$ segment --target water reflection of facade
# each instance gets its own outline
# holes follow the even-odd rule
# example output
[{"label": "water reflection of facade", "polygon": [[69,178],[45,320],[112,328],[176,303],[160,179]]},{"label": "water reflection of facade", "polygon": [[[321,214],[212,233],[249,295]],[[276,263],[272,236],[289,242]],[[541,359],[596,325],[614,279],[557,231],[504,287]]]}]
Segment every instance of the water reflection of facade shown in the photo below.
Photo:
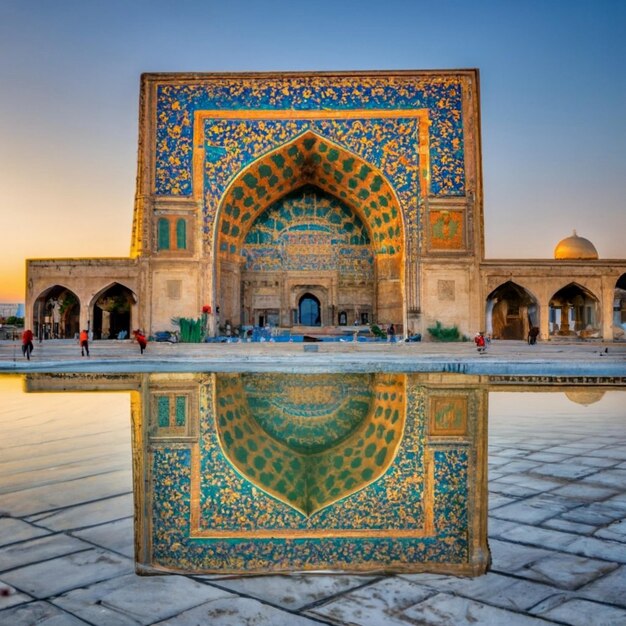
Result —
[{"label": "water reflection of facade", "polygon": [[304,331],[368,323],[391,324],[404,333],[422,333],[437,320],[468,335],[480,329],[504,339],[525,339],[531,326],[539,327],[540,337],[622,338],[626,321],[626,260],[600,259],[592,243],[575,234],[558,243],[554,259],[500,260],[484,259],[483,203],[477,70],[430,72],[270,74],[150,74],[142,77],[138,178],[129,258],[30,260],[27,265],[26,323],[42,336],[71,337],[88,326],[96,339],[125,337],[137,326],[151,333],[171,329],[173,317],[197,318],[205,305],[211,307],[210,322],[214,333],[220,324],[298,328]]},{"label": "water reflection of facade", "polygon": [[488,566],[487,526],[486,439],[487,389],[473,377],[394,373],[341,374],[243,373],[152,373],[119,375],[67,374],[29,374],[26,384],[28,391],[116,391],[131,390],[135,507],[136,557],[139,573],[266,572],[324,570],[411,572],[428,571],[477,576]]}]

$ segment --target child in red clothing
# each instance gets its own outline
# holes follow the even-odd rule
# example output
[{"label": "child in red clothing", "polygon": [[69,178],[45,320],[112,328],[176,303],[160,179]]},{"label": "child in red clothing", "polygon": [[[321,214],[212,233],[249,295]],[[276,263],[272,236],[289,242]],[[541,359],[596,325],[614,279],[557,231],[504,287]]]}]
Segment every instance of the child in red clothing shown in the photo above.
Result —
[{"label": "child in red clothing", "polygon": [[486,350],[486,343],[484,334],[482,331],[478,333],[475,336],[474,340],[479,354],[484,354]]},{"label": "child in red clothing", "polygon": [[136,330],[132,332],[140,347],[140,354],[144,354],[143,353],[147,345],[147,340],[144,334],[139,330]]}]

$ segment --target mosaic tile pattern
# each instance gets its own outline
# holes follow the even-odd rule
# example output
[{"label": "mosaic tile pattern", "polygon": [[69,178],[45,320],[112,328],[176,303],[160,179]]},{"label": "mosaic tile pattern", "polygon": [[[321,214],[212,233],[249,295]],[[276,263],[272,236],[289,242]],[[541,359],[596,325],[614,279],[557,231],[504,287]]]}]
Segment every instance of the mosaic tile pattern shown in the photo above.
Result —
[{"label": "mosaic tile pattern", "polygon": [[[365,161],[338,145],[330,142],[315,134],[308,132],[254,162],[232,183],[222,201],[223,209],[219,223],[218,248],[219,253],[238,254],[248,227],[268,206],[288,192],[311,182],[322,190],[348,203],[369,226],[374,253],[393,256],[399,254],[402,248],[402,216],[396,195],[385,177]],[[205,233],[210,234],[209,224],[213,221],[215,213],[209,207],[216,207],[221,194],[210,198],[215,192],[210,188],[206,197]],[[217,180],[215,176],[210,176],[211,181]]]},{"label": "mosaic tile pattern", "polygon": [[314,187],[308,187],[283,197],[258,217],[246,236],[242,253],[246,261],[245,270],[252,271],[325,270],[338,270],[341,276],[355,276],[369,280],[373,279],[373,258],[369,245],[369,235],[361,220],[347,206],[331,196],[320,193]]},{"label": "mosaic tile pattern", "polygon": [[[428,391],[411,375],[380,374],[291,376],[275,374],[217,374],[213,385],[202,385],[200,392],[200,435],[197,445],[154,440],[149,465],[151,469],[151,566],[176,571],[262,572],[287,570],[338,569],[365,571],[380,568],[407,571],[441,567],[460,572],[471,562],[470,539],[474,531],[469,513],[469,472],[475,472],[468,442],[457,437],[430,443],[427,436]],[[469,421],[476,421],[476,403],[468,400]]]},{"label": "mosaic tile pattern", "polygon": [[[430,193],[436,196],[459,196],[464,194],[465,180],[462,117],[462,91],[460,78],[437,76],[419,78],[408,76],[319,76],[248,78],[216,77],[187,84],[160,84],[157,89],[156,170],[156,194],[161,195],[192,195],[191,157],[193,150],[193,119],[196,111],[219,110],[242,111],[241,118],[246,118],[245,110],[284,110],[288,111],[331,110],[346,111],[363,109],[376,110],[426,109],[431,123],[429,146],[431,168],[430,177]],[[223,148],[218,145],[210,149],[208,157],[217,159],[223,155]]]},{"label": "mosaic tile pattern", "polygon": [[[328,375],[278,377],[278,389],[266,390],[265,403],[254,388],[251,400],[245,401],[255,377],[228,376],[220,376],[216,389],[218,400],[217,408],[218,432],[222,449],[233,466],[252,484],[309,517],[320,509],[362,488],[384,474],[394,457],[402,435],[404,410],[403,380],[399,377],[373,381],[357,375],[342,385],[342,377]],[[266,522],[269,527],[281,526],[282,516]]]},{"label": "mosaic tile pattern", "polygon": [[443,210],[441,211],[431,211],[429,215],[430,229],[430,242],[431,248],[441,250],[462,250],[465,246],[464,219],[463,211]]}]

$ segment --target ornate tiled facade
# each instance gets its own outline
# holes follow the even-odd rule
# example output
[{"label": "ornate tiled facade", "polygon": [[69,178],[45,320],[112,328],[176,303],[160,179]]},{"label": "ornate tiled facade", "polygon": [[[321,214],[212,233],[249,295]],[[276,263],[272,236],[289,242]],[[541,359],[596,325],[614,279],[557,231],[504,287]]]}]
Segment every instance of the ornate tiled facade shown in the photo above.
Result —
[{"label": "ornate tiled facade", "polygon": [[[142,535],[146,558],[143,565],[151,570],[206,572],[267,572],[320,569],[410,571],[432,570],[476,574],[488,564],[482,513],[486,501],[483,441],[486,404],[482,390],[449,388],[406,374],[299,375],[275,374],[216,374],[198,383],[197,436],[185,442],[175,437],[147,437],[136,454],[141,456],[151,478],[141,514],[147,516],[149,535]],[[450,402],[462,413],[463,432],[456,423],[436,426],[429,412]],[[160,418],[145,412],[135,419],[149,425]]]},{"label": "ornate tiled facade", "polygon": [[[99,339],[142,328],[149,334],[173,329],[173,318],[195,318],[207,310],[210,334],[218,334],[220,327],[240,330],[269,324],[305,334],[314,326],[330,329],[356,321],[394,326],[403,335],[419,333],[426,339],[435,322],[456,327],[466,336],[482,329],[497,338],[525,339],[531,327],[538,327],[541,340],[560,335],[613,338],[615,289],[626,286],[626,262],[595,259],[485,261],[478,70],[227,74],[145,74],[141,82],[138,173],[130,256],[125,259],[80,259],[28,261],[26,323],[43,336],[68,336],[88,326]],[[315,220],[296,212],[311,201],[316,207]]]}]

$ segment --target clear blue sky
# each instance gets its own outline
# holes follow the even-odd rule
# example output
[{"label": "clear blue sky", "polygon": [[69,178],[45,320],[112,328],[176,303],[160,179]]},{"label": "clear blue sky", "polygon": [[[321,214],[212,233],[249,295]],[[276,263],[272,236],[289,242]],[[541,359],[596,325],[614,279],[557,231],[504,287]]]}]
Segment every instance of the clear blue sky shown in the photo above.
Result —
[{"label": "clear blue sky", "polygon": [[2,227],[0,301],[24,300],[10,285],[16,274],[23,284],[23,260],[28,257],[125,256],[129,250],[136,167],[139,79],[141,72],[480,68],[481,86],[486,252],[489,258],[552,257],[555,244],[573,230],[593,241],[602,257],[626,258],[626,0],[465,1],[272,1],[0,0],[0,216]]}]

